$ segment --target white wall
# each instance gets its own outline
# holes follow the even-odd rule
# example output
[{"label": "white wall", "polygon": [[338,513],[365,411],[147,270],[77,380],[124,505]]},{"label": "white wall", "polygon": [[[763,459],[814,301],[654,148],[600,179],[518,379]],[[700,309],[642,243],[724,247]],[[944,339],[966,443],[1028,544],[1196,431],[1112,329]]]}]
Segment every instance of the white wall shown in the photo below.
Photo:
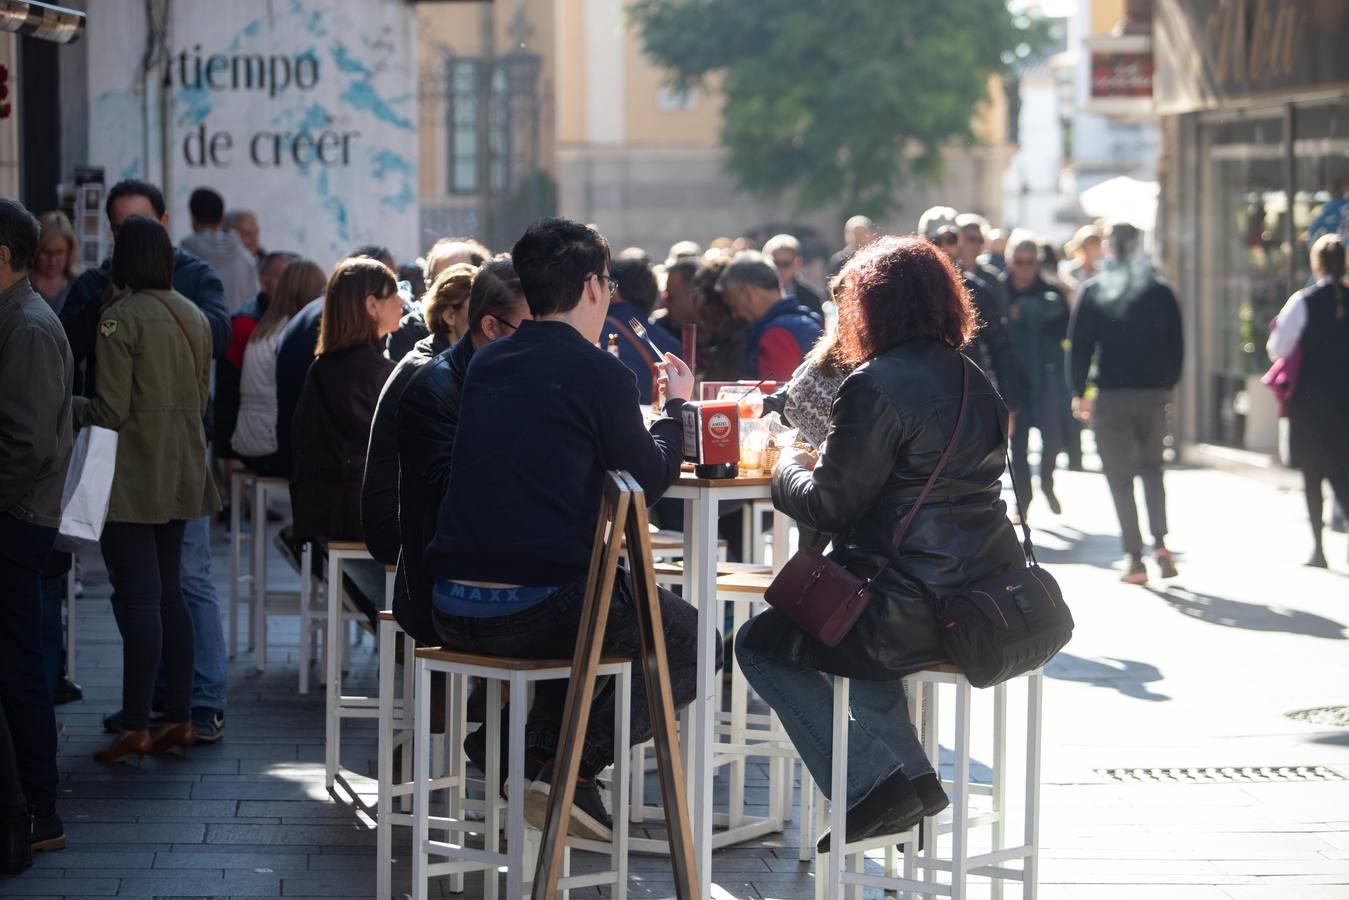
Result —
[{"label": "white wall", "polygon": [[1057,241],[1071,237],[1072,227],[1057,221],[1058,213],[1072,202],[1072,197],[1061,192],[1061,172],[1063,164],[1063,131],[1058,98],[1052,77],[1046,66],[1027,73],[1020,82],[1021,105],[1018,120],[1019,146],[1003,178],[1003,225],[1026,228],[1045,238]]},{"label": "white wall", "polygon": [[[189,232],[187,199],[194,188],[208,185],[223,194],[229,207],[251,209],[259,216],[265,248],[300,252],[327,267],[356,244],[373,243],[388,245],[400,259],[417,255],[417,92],[412,10],[401,0],[241,0],[169,3],[168,60],[147,79],[138,71],[148,37],[142,0],[102,0],[88,24],[90,163],[104,167],[109,182],[136,176],[165,185],[175,239]],[[161,97],[164,90],[168,126],[161,125]]]}]

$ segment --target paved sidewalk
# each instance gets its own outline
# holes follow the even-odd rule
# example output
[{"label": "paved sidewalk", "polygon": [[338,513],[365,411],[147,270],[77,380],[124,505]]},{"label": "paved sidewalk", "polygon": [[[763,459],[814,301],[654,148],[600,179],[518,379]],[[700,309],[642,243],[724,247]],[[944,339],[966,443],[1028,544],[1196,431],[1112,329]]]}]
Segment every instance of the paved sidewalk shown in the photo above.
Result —
[{"label": "paved sidewalk", "polygon": [[[1300,898],[1349,899],[1349,728],[1290,719],[1290,711],[1349,705],[1349,568],[1344,535],[1327,536],[1334,572],[1301,568],[1308,547],[1301,496],[1267,481],[1193,468],[1169,473],[1173,537],[1183,574],[1172,583],[1136,588],[1117,584],[1115,524],[1103,478],[1095,473],[1060,473],[1058,490],[1066,511],[1059,519],[1032,507],[1043,559],[1060,579],[1078,620],[1077,637],[1050,669],[1045,695],[1042,898],[1060,900],[1151,897],[1160,900],[1294,900]],[[85,595],[78,603],[79,675],[87,699],[57,710],[67,732],[61,744],[62,803],[71,849],[42,857],[24,877],[0,880],[0,896],[263,897],[275,896],[374,897],[374,832],[324,792],[322,777],[323,695],[318,684],[307,698],[296,694],[296,628],[280,619],[267,673],[258,674],[244,651],[231,666],[227,737],[219,745],[195,748],[188,760],[146,760],[143,768],[100,766],[89,757],[104,742],[99,717],[120,703],[120,648],[100,559],[85,555]],[[796,862],[794,829],[765,845],[718,852],[713,879],[732,897],[813,897],[812,865]],[[1318,767],[1326,780],[1287,780],[1149,781],[1148,769]],[[632,897],[672,895],[666,860],[634,858]],[[348,766],[373,773],[373,726],[349,725]],[[374,688],[371,640],[354,660],[355,687]],[[216,533],[216,581],[224,599],[228,546]],[[752,766],[751,802],[767,803],[764,769]],[[287,571],[273,555],[273,572]]]}]

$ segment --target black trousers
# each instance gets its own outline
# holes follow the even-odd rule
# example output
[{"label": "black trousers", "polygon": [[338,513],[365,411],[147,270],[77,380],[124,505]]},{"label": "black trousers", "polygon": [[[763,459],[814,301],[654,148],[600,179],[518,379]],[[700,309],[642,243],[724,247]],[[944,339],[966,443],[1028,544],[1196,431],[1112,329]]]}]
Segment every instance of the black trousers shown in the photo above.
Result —
[{"label": "black trousers", "polygon": [[1322,546],[1322,535],[1324,524],[1324,514],[1322,484],[1323,480],[1329,480],[1336,500],[1344,510],[1349,510],[1349,478],[1341,475],[1328,475],[1318,471],[1304,470],[1304,488],[1309,517],[1314,539],[1314,546],[1319,550]]},{"label": "black trousers", "polygon": [[55,811],[58,777],[56,762],[57,744],[54,708],[44,672],[41,632],[42,587],[41,579],[57,529],[34,524],[7,513],[0,513],[0,698],[9,728],[22,789],[32,814],[45,817]]},{"label": "black trousers", "polygon": [[153,525],[109,522],[105,526],[100,544],[113,588],[112,605],[123,643],[123,719],[128,730],[147,730],[157,676],[163,663],[165,721],[172,724],[190,720],[194,657],[194,634],[191,614],[182,594],[180,575],[184,521]]},{"label": "black trousers", "polygon": [[[563,587],[536,605],[513,615],[491,618],[452,617],[435,612],[435,625],[446,647],[467,652],[514,657],[571,659],[574,653],[586,587],[584,582]],[[625,573],[620,571],[606,627],[603,654],[633,659],[630,738],[634,745],[650,738],[652,731],[634,600]],[[658,589],[672,694],[677,709],[692,703],[697,691],[697,609],[667,591]],[[559,680],[538,682],[526,727],[526,750],[540,762],[553,760],[562,728],[567,682]],[[614,679],[605,677],[596,688],[582,754],[581,774],[592,777],[613,761]],[[717,665],[721,664],[722,642],[716,641]]]}]

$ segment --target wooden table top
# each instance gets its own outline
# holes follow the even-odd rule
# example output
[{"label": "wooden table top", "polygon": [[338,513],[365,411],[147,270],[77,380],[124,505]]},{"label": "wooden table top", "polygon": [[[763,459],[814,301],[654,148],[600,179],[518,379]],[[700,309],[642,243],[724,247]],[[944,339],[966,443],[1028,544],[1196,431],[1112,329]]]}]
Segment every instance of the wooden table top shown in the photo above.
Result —
[{"label": "wooden table top", "polygon": [[674,485],[692,487],[759,487],[771,485],[772,475],[746,476],[739,476],[735,478],[717,479],[698,478],[690,472],[681,472]]}]

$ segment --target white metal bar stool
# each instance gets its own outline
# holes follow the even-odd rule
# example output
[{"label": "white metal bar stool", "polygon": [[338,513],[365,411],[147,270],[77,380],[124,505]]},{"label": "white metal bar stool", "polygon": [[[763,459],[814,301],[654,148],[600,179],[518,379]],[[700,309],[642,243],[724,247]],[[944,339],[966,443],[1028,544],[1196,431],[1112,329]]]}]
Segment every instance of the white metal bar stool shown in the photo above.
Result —
[{"label": "white metal bar stool", "polygon": [[[911,712],[921,708],[920,729],[926,753],[935,763],[939,760],[939,702],[943,685],[954,692],[953,779],[942,782],[951,799],[950,822],[925,820],[923,851],[917,850],[918,828],[904,835],[884,835],[845,845],[843,852],[820,855],[816,895],[831,900],[843,897],[845,886],[856,896],[866,887],[902,892],[901,896],[968,898],[970,876],[990,878],[992,900],[1000,900],[1006,881],[1021,882],[1024,900],[1034,900],[1038,887],[1040,754],[1043,672],[1039,669],[1023,675],[1027,690],[1024,838],[1020,845],[1005,847],[1008,822],[1007,788],[1007,691],[1009,682],[993,687],[993,752],[990,784],[972,783],[972,687],[955,666],[939,666],[906,677]],[[835,677],[834,690],[832,797],[846,797],[849,707],[849,679]],[[832,835],[846,834],[846,803],[829,804],[829,822]],[[864,873],[865,852],[886,848],[886,874]],[[988,849],[972,853],[974,831],[989,827]],[[904,844],[903,874],[897,874],[893,846],[900,841]],[[1021,868],[1008,867],[1006,863],[1021,860]]]},{"label": "white metal bar stool", "polygon": [[[377,719],[379,715],[378,697],[342,694],[342,682],[346,612],[342,599],[342,566],[347,561],[373,559],[363,542],[329,541],[327,545],[326,614],[324,625],[324,658],[326,674],[325,784],[330,792],[339,784],[346,789],[352,799],[360,805],[359,797],[341,771],[341,724],[343,719]],[[392,578],[391,566],[386,568],[384,608],[391,602],[390,585]],[[302,626],[301,642],[304,643],[306,622]],[[302,600],[302,617],[307,604]]]},{"label": "white metal bar stool", "polygon": [[[484,900],[499,900],[498,870],[506,870],[506,897],[515,900],[528,896],[532,883],[534,849],[525,835],[524,802],[527,786],[524,780],[525,728],[530,686],[537,681],[571,678],[571,660],[538,660],[483,656],[422,647],[416,651],[415,676],[413,827],[413,900],[426,900],[432,877],[484,872]],[[451,747],[447,817],[430,816],[431,777],[430,688],[432,672],[444,673],[450,684],[450,695],[458,695],[469,677],[485,678],[487,689],[486,721],[487,733],[485,791],[492,798],[500,781],[500,714],[503,683],[510,689],[506,803],[485,802],[483,822],[470,821],[463,814],[462,758],[455,747]],[[615,827],[612,844],[574,841],[577,846],[609,853],[611,870],[563,878],[559,885],[565,890],[611,884],[614,900],[626,898],[628,834],[619,824],[626,821],[628,797],[626,764],[631,702],[631,662],[625,659],[602,659],[596,675],[615,677],[615,751],[610,800]],[[482,834],[485,849],[464,846],[467,834]],[[452,743],[462,737],[459,726],[448,728]],[[444,831],[450,840],[432,840],[431,830]],[[503,810],[506,846],[501,847],[502,814]],[[462,882],[452,882],[451,890],[462,889]]]},{"label": "white metal bar stool", "polygon": [[[237,656],[239,605],[247,602],[247,619],[248,649],[256,649],[256,669],[260,672],[265,670],[267,659],[267,618],[269,601],[295,597],[294,592],[277,592],[268,588],[267,573],[267,508],[272,495],[288,496],[289,482],[285,478],[261,476],[245,470],[231,472],[230,487],[230,553],[229,654],[231,658]],[[246,503],[250,512],[249,532],[242,531],[242,513]],[[252,559],[249,569],[244,572],[243,561],[245,543]]]},{"label": "white metal bar stool", "polygon": [[231,548],[230,560],[228,654],[232,660],[237,654],[238,642],[238,608],[242,600],[241,586],[248,585],[250,589],[249,600],[249,613],[247,619],[249,650],[254,646],[255,638],[251,588],[253,577],[252,570],[245,572],[242,564],[244,544],[251,542],[253,538],[252,531],[244,533],[242,527],[242,507],[245,490],[251,486],[254,474],[246,470],[235,470],[230,473],[230,527],[229,531]]}]

